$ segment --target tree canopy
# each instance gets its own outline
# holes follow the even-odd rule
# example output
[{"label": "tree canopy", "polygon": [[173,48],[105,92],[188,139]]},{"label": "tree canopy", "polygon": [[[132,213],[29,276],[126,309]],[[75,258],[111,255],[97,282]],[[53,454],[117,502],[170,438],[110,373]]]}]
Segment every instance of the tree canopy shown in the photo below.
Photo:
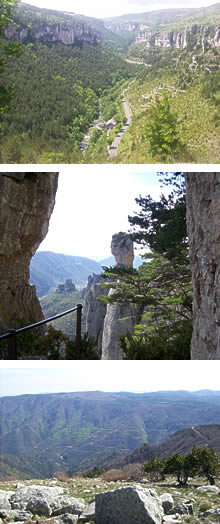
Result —
[{"label": "tree canopy", "polygon": [[159,201],[154,201],[150,196],[137,198],[136,201],[142,209],[129,219],[132,228],[129,232],[131,238],[145,250],[143,257],[143,264],[137,269],[122,267],[114,267],[106,268],[102,278],[108,280],[102,286],[115,289],[115,293],[110,296],[100,298],[107,303],[130,303],[134,308],[134,314],[136,321],[133,334],[129,334],[121,338],[121,345],[126,359],[189,359],[192,330],[192,297],[191,274],[189,263],[186,226],[185,184],[183,174],[179,173],[158,174],[163,184],[171,184],[172,191],[168,197],[162,195]]},{"label": "tree canopy", "polygon": [[159,472],[163,477],[166,475],[175,475],[180,486],[181,485],[186,485],[188,481],[189,477],[193,477],[202,475],[208,479],[212,486],[215,482],[214,477],[219,473],[219,459],[214,448],[210,449],[207,446],[203,448],[199,448],[195,445],[190,453],[183,455],[176,453],[169,457],[161,459],[154,457],[147,463],[144,466],[145,472]]}]

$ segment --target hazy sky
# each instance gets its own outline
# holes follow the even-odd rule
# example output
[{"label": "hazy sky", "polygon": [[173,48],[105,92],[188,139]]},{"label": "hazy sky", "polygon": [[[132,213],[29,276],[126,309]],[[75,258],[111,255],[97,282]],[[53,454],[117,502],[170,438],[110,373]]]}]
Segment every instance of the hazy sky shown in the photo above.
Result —
[{"label": "hazy sky", "polygon": [[117,0],[106,1],[100,0],[36,0],[27,0],[27,3],[40,7],[74,12],[78,14],[82,14],[93,17],[98,18],[117,16],[124,14],[133,13],[144,12],[162,9],[184,7],[200,7],[210,5],[215,3],[214,1],[206,0],[154,0],[154,2],[147,0],[120,0],[120,2]]},{"label": "hazy sky", "polygon": [[156,173],[148,173],[145,167],[132,166],[86,165],[78,165],[67,169],[61,168],[60,172],[58,189],[54,211],[51,220],[48,234],[39,249],[45,251],[49,251],[91,258],[96,257],[104,258],[111,254],[110,247],[112,235],[121,231],[127,231],[129,227],[128,214],[132,215],[135,209],[141,209],[135,202],[135,198],[141,195],[151,194],[154,198],[158,198],[162,190]]},{"label": "hazy sky", "polygon": [[220,363],[211,361],[72,361],[52,361],[48,364],[42,361],[34,361],[31,366],[30,361],[12,361],[10,369],[7,362],[2,361],[0,365],[0,396],[40,393],[101,390],[108,392],[126,391],[139,392],[166,390],[186,390],[195,391],[201,389],[219,390]]}]

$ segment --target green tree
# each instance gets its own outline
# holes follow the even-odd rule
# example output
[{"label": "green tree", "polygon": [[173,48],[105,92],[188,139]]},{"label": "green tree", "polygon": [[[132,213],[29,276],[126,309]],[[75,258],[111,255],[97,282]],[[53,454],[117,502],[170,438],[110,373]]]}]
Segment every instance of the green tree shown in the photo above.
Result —
[{"label": "green tree", "polygon": [[219,461],[218,457],[214,448],[210,449],[206,446],[205,448],[198,448],[194,445],[192,452],[192,458],[194,462],[196,468],[198,472],[202,474],[207,478],[211,485],[215,485],[215,481],[214,477],[219,473]]},{"label": "green tree", "polygon": [[198,448],[194,446],[191,453],[183,455],[176,453],[167,458],[159,459],[157,457],[153,457],[148,463],[144,465],[144,470],[147,472],[157,471],[162,475],[176,475],[179,485],[185,486],[188,482],[189,476],[194,477],[202,474],[209,480],[210,484],[214,485],[214,476],[219,473],[219,460],[214,448],[210,450],[207,446],[204,448]]},{"label": "green tree", "polygon": [[171,111],[170,102],[168,93],[165,89],[162,93],[161,97],[157,97],[155,104],[151,108],[149,112],[149,117],[145,127],[145,137],[149,145],[150,150],[153,156],[157,156],[163,160],[168,160],[176,157],[179,153],[184,151],[185,146],[178,134],[177,127],[177,115]]},{"label": "green tree", "polygon": [[162,195],[160,201],[154,201],[150,196],[137,198],[136,202],[140,205],[141,211],[136,213],[133,217],[129,216],[129,221],[132,227],[130,234],[131,238],[146,250],[152,249],[149,253],[145,254],[143,264],[137,269],[121,267],[106,268],[103,277],[108,280],[103,287],[115,288],[115,293],[109,296],[100,298],[107,303],[129,303],[135,307],[135,313],[137,320],[134,330],[134,335],[128,334],[121,338],[120,344],[126,359],[190,359],[190,345],[192,333],[192,290],[187,241],[186,222],[185,185],[183,173],[159,174],[164,184],[172,184],[172,191],[168,197]]},{"label": "green tree", "polygon": [[[88,333],[85,333],[82,338],[81,341],[81,347],[80,358],[83,360],[97,360],[100,358],[98,355],[94,350],[94,345],[93,341],[90,337],[89,339]],[[68,340],[66,344],[65,355],[65,359],[68,360],[72,360],[76,359],[76,341],[75,339],[73,340]]]},{"label": "green tree", "polygon": [[181,485],[185,486],[187,483],[189,476],[193,474],[194,470],[195,470],[194,465],[191,460],[190,454],[186,455],[181,455],[177,453],[167,458],[164,465],[163,472],[165,475],[168,474],[176,474],[179,485]]},{"label": "green tree", "polygon": [[[17,57],[20,52],[20,45],[16,42],[9,42],[9,43],[4,40],[4,33],[9,24],[12,23],[13,10],[16,4],[16,0],[0,0],[0,75],[3,74],[9,62],[16,57]],[[13,86],[12,84],[7,85],[0,83],[0,114],[9,110],[10,104],[14,95]]]},{"label": "green tree", "polygon": [[158,459],[155,455],[152,459],[145,464],[144,465],[144,471],[147,473],[159,473],[163,480],[165,479],[163,471],[164,467],[164,459]]}]

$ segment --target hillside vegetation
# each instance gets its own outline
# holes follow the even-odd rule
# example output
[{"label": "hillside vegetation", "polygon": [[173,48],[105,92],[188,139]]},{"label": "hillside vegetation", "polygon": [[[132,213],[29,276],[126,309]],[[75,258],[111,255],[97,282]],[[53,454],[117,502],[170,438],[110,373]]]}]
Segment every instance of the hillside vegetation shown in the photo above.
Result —
[{"label": "hillside vegetation", "polygon": [[0,444],[3,470],[13,464],[15,469],[36,478],[47,477],[53,474],[55,470],[72,471],[86,470],[98,466],[110,466],[115,460],[144,443],[152,445],[163,441],[172,436],[176,431],[189,427],[207,424],[218,424],[219,416],[220,396],[219,392],[200,392],[192,393],[181,391],[138,394],[124,393],[81,392],[74,393],[30,395],[25,395],[18,397],[6,397],[0,398],[0,409],[2,414]]},{"label": "hillside vegetation", "polygon": [[41,297],[50,293],[54,292],[58,285],[59,284],[63,284],[65,280],[71,278],[74,284],[81,287],[86,285],[87,283],[88,276],[94,273],[101,273],[101,267],[99,263],[86,257],[81,257],[61,254],[48,251],[38,251],[31,260],[30,273],[30,282],[36,286],[38,297]]},{"label": "hillside vegetation", "polygon": [[[23,53],[11,63],[3,78],[4,84],[14,85],[14,97],[9,111],[2,116],[1,145],[4,163],[156,163],[160,162],[219,163],[219,137],[219,45],[211,43],[220,19],[220,4],[198,9],[168,9],[108,19],[104,22],[93,18],[35,8],[20,3],[14,16],[18,33],[24,32]],[[141,25],[145,26],[162,38],[170,31],[183,32],[188,29],[192,32],[186,47],[165,47],[133,43]],[[154,146],[149,138],[158,122],[155,111],[163,93],[167,94],[169,107],[161,116],[166,129],[162,135],[163,140],[170,134],[170,149],[164,154],[158,145],[156,136]],[[128,87],[126,98],[131,109],[132,123],[124,134],[114,157],[110,159],[108,149],[127,122],[122,101],[122,93]],[[96,121],[106,122],[113,118],[116,127],[109,133],[105,127],[101,130],[93,127]],[[76,34],[75,42],[67,46],[65,30],[71,32],[73,27]],[[83,140],[91,128],[89,145],[84,151]],[[58,28],[63,28],[65,44],[61,41]],[[133,31],[129,32],[125,26],[133,23]],[[48,41],[46,27],[53,31]],[[199,34],[203,30],[207,41],[204,45],[203,33]],[[191,27],[198,28],[197,37],[195,32]]]}]

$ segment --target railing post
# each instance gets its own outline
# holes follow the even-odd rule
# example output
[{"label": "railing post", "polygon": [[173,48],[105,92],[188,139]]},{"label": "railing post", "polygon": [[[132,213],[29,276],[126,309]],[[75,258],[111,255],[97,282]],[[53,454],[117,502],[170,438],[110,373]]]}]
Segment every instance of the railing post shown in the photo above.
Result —
[{"label": "railing post", "polygon": [[82,304],[77,304],[77,314],[76,333],[76,359],[78,360],[80,359],[81,341],[81,327],[82,309]]},{"label": "railing post", "polygon": [[16,331],[15,329],[11,329],[7,331],[11,334],[10,335],[8,339],[8,360],[17,360],[17,346]]}]

